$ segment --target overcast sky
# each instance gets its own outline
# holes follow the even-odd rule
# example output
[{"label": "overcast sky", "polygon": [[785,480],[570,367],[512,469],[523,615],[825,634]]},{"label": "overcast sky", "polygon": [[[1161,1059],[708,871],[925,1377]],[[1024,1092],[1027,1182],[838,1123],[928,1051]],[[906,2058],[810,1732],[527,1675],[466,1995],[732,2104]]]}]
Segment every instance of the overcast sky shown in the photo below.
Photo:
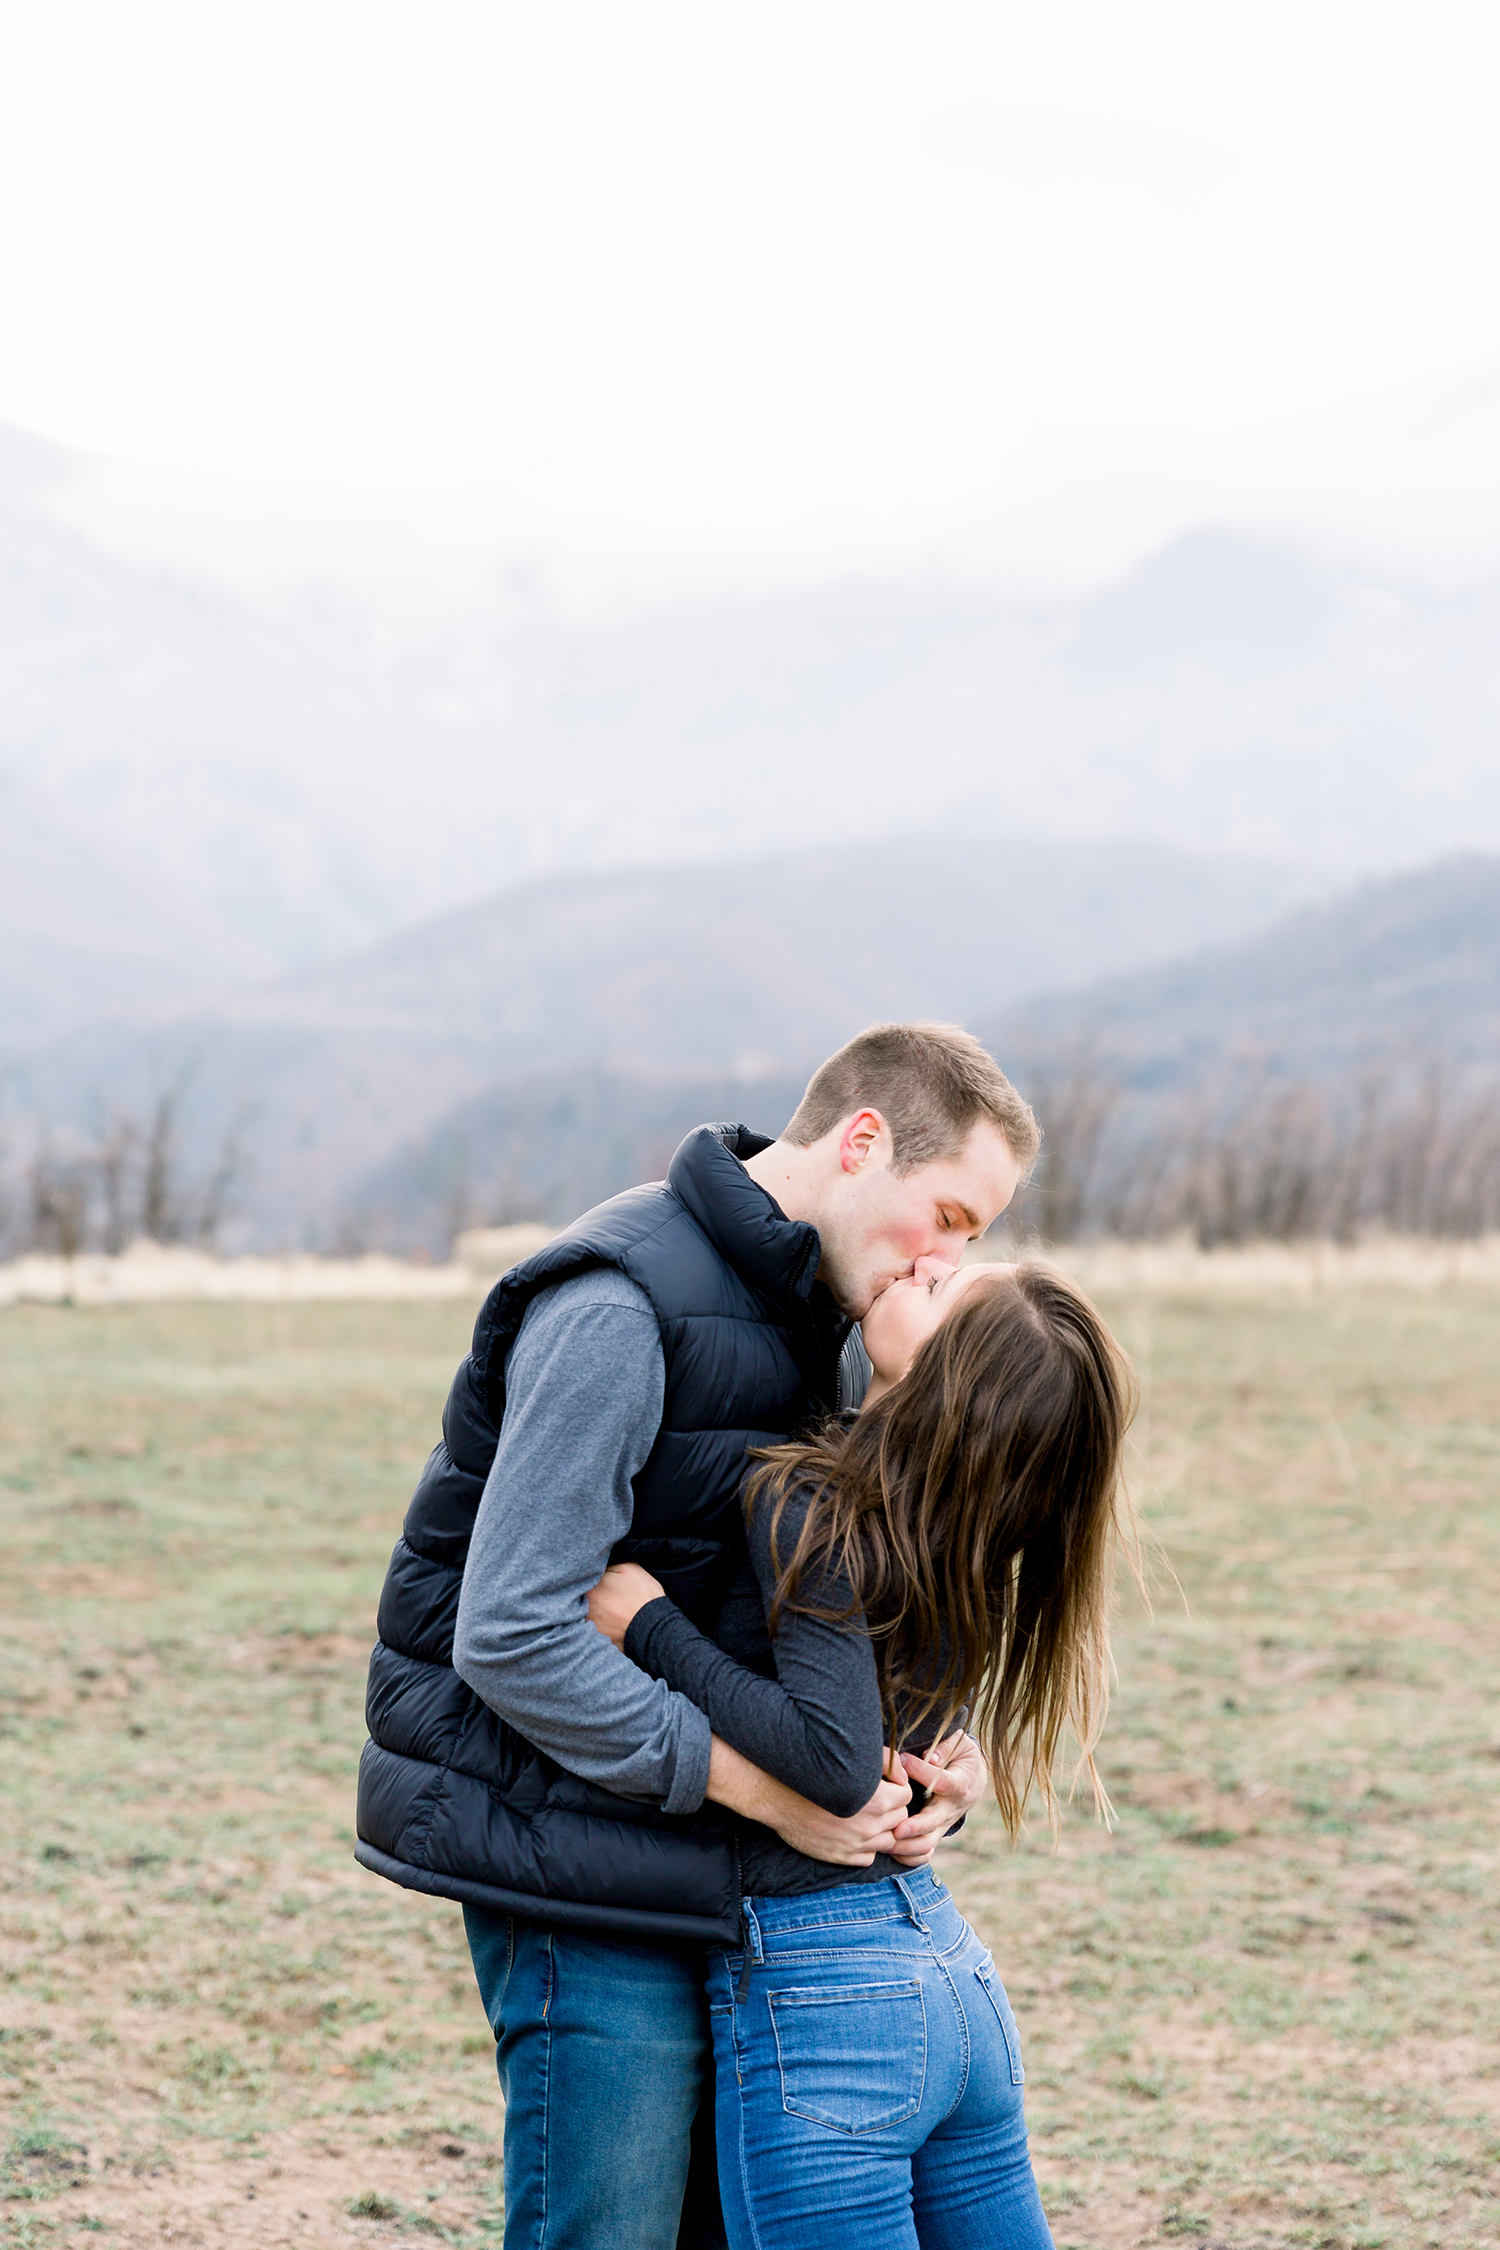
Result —
[{"label": "overcast sky", "polygon": [[1500,14],[1459,0],[1266,0],[1230,7],[1203,0],[912,1],[722,0],[357,0],[0,0],[0,419],[153,469],[97,483],[96,518],[178,514],[178,532],[289,548],[387,540],[402,508],[412,543],[468,540],[546,569],[560,587],[618,595],[717,579],[773,582],[856,568],[983,570],[1034,582],[1104,573],[1188,523],[1231,520],[1446,577],[1500,565]]}]

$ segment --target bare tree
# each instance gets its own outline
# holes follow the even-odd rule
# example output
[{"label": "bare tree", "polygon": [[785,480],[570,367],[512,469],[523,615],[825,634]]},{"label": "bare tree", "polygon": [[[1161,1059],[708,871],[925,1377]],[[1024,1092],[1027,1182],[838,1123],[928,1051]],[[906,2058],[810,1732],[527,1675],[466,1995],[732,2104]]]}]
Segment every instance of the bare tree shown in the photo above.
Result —
[{"label": "bare tree", "polygon": [[1322,1236],[1348,1241],[1369,1225],[1444,1235],[1473,1235],[1500,1224],[1500,1088],[1473,1078],[1461,1097],[1450,1065],[1430,1059],[1401,1087],[1388,1065],[1340,1083],[1280,1079],[1265,1065],[1238,1083],[1176,1100],[1122,1095],[1117,1075],[1090,1076],[1090,1060],[1081,1057],[1056,1092],[1041,1084],[1035,1093],[1047,1134],[1038,1180],[1042,1231],[1055,1239],[1096,1231],[1142,1240],[1187,1229],[1202,1246]]},{"label": "bare tree", "polygon": [[27,1244],[75,1255],[91,1242],[116,1255],[140,1234],[167,1244],[189,1236],[205,1246],[214,1244],[244,1171],[254,1103],[242,1096],[221,1133],[207,1177],[195,1185],[183,1162],[181,1121],[190,1075],[186,1070],[156,1096],[143,1117],[116,1103],[99,1103],[90,1139],[41,1127],[24,1174],[26,1210],[21,1232]]},{"label": "bare tree", "polygon": [[76,1160],[70,1162],[57,1156],[46,1136],[37,1147],[30,1169],[30,1243],[33,1248],[53,1250],[66,1259],[75,1257],[84,1246],[88,1214],[87,1176],[83,1165]]},{"label": "bare tree", "polygon": [[130,1188],[140,1151],[141,1133],[137,1120],[125,1113],[113,1112],[101,1126],[94,1154],[102,1207],[102,1248],[109,1254],[120,1254],[131,1238]]},{"label": "bare tree", "polygon": [[1102,1141],[1120,1095],[1119,1078],[1102,1066],[1091,1048],[1077,1050],[1060,1081],[1042,1078],[1033,1080],[1028,1091],[1044,1135],[1039,1159],[1022,1201],[1020,1215],[1024,1224],[1028,1219],[1047,1241],[1070,1241],[1082,1230]]},{"label": "bare tree", "polygon": [[178,1240],[182,1224],[176,1169],[178,1157],[177,1139],[181,1106],[186,1089],[186,1072],[157,1095],[145,1128],[140,1211],[141,1232],[150,1239],[164,1244]]},{"label": "bare tree", "polygon": [[1363,1221],[1370,1194],[1370,1182],[1376,1155],[1381,1119],[1391,1101],[1390,1076],[1387,1068],[1368,1066],[1361,1070],[1357,1081],[1353,1127],[1344,1136],[1334,1160],[1327,1230],[1335,1240],[1346,1243],[1354,1240]]},{"label": "bare tree", "polygon": [[212,1169],[200,1202],[195,1232],[198,1243],[206,1247],[213,1246],[245,1167],[248,1129],[254,1114],[254,1105],[249,1097],[242,1097],[221,1136]]},{"label": "bare tree", "polygon": [[453,1240],[471,1223],[472,1203],[470,1152],[466,1141],[457,1141],[449,1148],[445,1165],[446,1178],[441,1220],[442,1232],[440,1254],[446,1253]]}]

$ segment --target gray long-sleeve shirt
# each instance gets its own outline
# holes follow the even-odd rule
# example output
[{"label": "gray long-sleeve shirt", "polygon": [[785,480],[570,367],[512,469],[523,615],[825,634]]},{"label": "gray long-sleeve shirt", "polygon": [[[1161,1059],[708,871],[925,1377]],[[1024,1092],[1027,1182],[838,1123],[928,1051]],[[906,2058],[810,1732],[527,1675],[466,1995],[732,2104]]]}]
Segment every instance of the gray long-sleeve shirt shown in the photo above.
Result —
[{"label": "gray long-sleeve shirt", "polygon": [[707,1785],[711,1740],[709,1719],[689,1700],[639,1669],[591,1626],[585,1600],[632,1521],[634,1481],[661,1428],[666,1367],[657,1320],[646,1294],[614,1269],[603,1268],[557,1283],[533,1299],[508,1358],[502,1433],[474,1526],[457,1615],[453,1662],[462,1679],[532,1743],[578,1777],[682,1814],[699,1808]]}]

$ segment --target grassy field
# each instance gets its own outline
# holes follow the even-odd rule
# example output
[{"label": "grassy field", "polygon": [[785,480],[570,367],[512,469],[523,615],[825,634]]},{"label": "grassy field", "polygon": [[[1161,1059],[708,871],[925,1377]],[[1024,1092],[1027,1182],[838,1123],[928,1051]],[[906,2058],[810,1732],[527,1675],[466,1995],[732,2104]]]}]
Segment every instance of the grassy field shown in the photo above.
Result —
[{"label": "grassy field", "polygon": [[[1162,1553],[1155,1619],[1127,1610],[1105,1769],[1121,1815],[1113,1836],[1070,1818],[1055,1857],[1043,1833],[1013,1855],[980,1819],[942,1866],[1001,1963],[1027,2042],[1033,2146],[1060,2245],[1494,2245],[1500,2241],[1500,1389],[1500,1302],[1479,1295],[1234,1303],[1126,1299],[1108,1306],[1145,1379],[1138,1485]],[[0,1675],[7,1870],[0,1924],[0,2043],[7,2105],[0,2230],[16,2244],[478,2244],[498,2236],[500,2200],[492,2042],[471,1987],[457,1909],[403,1894],[354,1868],[349,1836],[365,1662],[380,1574],[470,1317],[462,1306],[197,1306],[97,1311],[21,1307],[0,1313],[0,1492],[6,1518]]]}]

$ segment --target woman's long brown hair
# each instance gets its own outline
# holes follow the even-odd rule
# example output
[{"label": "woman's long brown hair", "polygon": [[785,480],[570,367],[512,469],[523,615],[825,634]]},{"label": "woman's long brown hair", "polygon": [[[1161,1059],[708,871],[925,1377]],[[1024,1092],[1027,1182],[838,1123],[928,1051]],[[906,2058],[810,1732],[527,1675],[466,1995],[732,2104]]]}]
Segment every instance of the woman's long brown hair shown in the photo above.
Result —
[{"label": "woman's long brown hair", "polygon": [[[835,1423],[807,1440],[763,1451],[747,1490],[746,1509],[772,1508],[771,1549],[780,1576],[769,1626],[785,1607],[798,1607],[802,1586],[836,1569],[853,1589],[846,1617],[862,1610],[876,1646],[887,1727],[893,1742],[900,1712],[907,1742],[933,1742],[961,1715],[982,1747],[1005,1826],[1014,1835],[1034,1786],[1057,1817],[1053,1771],[1064,1730],[1071,1727],[1101,1810],[1108,1807],[1092,1757],[1109,1699],[1108,1615],[1116,1534],[1133,1539],[1122,1473],[1124,1439],[1136,1403],[1130,1368],[1091,1303],[1054,1268],[1025,1261],[970,1289],[918,1352],[908,1373],[846,1429]],[[813,1495],[798,1537],[783,1561],[776,1536],[788,1497],[797,1490]]]}]

